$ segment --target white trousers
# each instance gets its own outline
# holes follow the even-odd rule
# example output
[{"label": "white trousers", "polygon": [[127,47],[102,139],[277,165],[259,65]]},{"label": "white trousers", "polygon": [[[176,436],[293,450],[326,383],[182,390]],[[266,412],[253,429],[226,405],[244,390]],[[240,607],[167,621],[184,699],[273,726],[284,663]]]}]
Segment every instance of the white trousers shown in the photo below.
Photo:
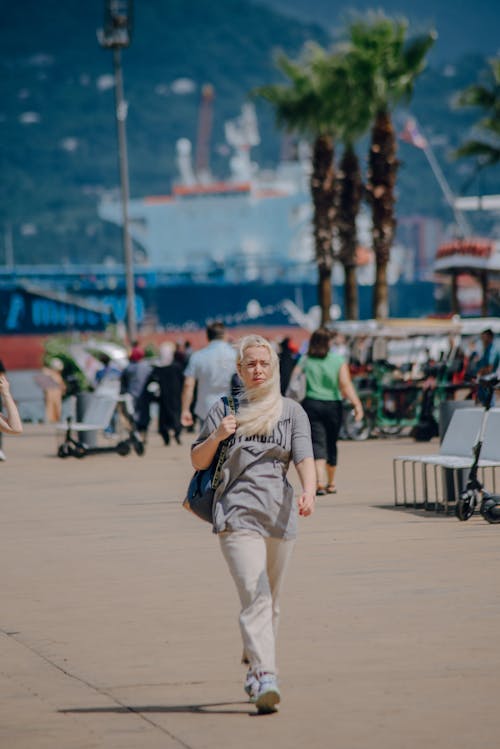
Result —
[{"label": "white trousers", "polygon": [[239,619],[244,651],[250,662],[250,667],[255,673],[262,671],[277,674],[275,647],[279,618],[279,596],[295,541],[264,537],[257,532],[249,531],[233,531],[219,534],[221,549],[237,587],[241,605],[241,610]]}]

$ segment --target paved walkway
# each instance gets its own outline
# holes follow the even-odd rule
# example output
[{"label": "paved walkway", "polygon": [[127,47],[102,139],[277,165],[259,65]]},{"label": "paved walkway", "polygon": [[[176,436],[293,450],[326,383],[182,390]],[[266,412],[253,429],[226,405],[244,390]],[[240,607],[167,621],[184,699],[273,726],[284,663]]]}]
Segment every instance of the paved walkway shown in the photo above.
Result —
[{"label": "paved walkway", "polygon": [[280,650],[283,701],[279,715],[258,717],[243,698],[236,593],[208,527],[181,509],[179,501],[190,473],[186,446],[164,448],[154,434],[145,457],[108,455],[62,460],[55,457],[55,439],[49,426],[28,426],[23,437],[3,441],[8,460],[0,466],[1,504],[0,543],[0,747],[7,749],[266,749],[271,747],[361,749],[496,749],[499,745],[500,604],[499,591],[500,529],[475,518],[468,522],[392,508],[391,456],[399,452],[437,451],[437,444],[417,445],[408,439],[341,444],[338,495],[321,499],[314,517],[301,521],[301,533],[284,595]]}]

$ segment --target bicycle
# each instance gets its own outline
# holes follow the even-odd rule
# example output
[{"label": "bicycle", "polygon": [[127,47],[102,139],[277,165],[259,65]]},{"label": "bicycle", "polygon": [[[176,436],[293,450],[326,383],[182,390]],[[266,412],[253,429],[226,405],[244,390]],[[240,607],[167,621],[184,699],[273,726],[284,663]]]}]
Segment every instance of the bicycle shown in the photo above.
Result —
[{"label": "bicycle", "polygon": [[346,407],[344,411],[343,425],[344,431],[349,439],[360,441],[376,436],[389,437],[398,436],[405,427],[414,427],[418,422],[422,397],[422,389],[416,382],[400,382],[394,380],[393,373],[396,367],[386,362],[379,362],[373,365],[371,377],[359,377],[354,379],[365,414],[360,422],[355,422],[352,410]]},{"label": "bicycle", "polygon": [[454,384],[449,382],[449,368],[447,364],[434,363],[427,366],[423,378],[417,380],[405,381],[394,380],[393,373],[396,367],[386,362],[374,364],[372,376],[355,380],[365,413],[364,419],[360,422],[355,422],[351,410],[345,405],[343,431],[350,440],[365,440],[373,436],[390,437],[398,436],[405,429],[409,429],[415,440],[421,442],[428,441],[438,434],[439,411],[441,403],[449,399],[451,394],[459,389],[463,389],[463,384]]}]

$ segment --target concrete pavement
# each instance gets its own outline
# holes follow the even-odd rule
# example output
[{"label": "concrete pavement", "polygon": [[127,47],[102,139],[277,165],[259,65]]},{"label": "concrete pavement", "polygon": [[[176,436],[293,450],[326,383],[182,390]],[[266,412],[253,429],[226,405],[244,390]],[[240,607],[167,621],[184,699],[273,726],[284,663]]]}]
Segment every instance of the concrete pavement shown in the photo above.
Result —
[{"label": "concrete pavement", "polygon": [[500,625],[499,567],[500,529],[474,517],[467,523],[427,513],[393,509],[391,460],[394,453],[437,452],[437,442],[420,446],[409,439],[340,444],[339,494],[319,499],[315,516],[304,520],[283,598],[279,653],[283,702],[278,715],[258,717],[242,691],[237,596],[209,527],[184,511],[179,504],[191,472],[187,445],[164,447],[153,433],[145,457],[105,455],[63,460],[55,458],[55,439],[51,427],[28,425],[22,437],[3,440],[8,461],[0,465],[1,505],[0,542],[0,748],[5,749],[212,749],[286,747],[357,749],[497,749],[500,735],[498,700],[500,653],[497,642]]}]

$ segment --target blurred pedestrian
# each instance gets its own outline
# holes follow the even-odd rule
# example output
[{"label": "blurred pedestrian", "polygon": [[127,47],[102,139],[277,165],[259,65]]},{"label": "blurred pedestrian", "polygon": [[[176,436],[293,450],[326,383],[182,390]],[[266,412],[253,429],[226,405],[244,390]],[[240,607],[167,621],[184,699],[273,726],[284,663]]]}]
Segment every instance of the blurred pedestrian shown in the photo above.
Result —
[{"label": "blurred pedestrian", "polygon": [[500,364],[500,350],[495,344],[495,337],[492,329],[489,328],[484,330],[480,335],[481,345],[482,351],[477,362],[477,375],[482,376],[496,372]]},{"label": "blurred pedestrian", "polygon": [[[483,377],[489,374],[496,373],[500,365],[500,351],[495,344],[495,338],[493,330],[489,328],[482,331],[480,335],[481,345],[482,351],[476,363],[476,371],[475,373],[477,377]],[[477,401],[483,405],[486,405],[490,397],[488,388],[479,383],[477,391]],[[494,398],[490,405],[495,406]]]},{"label": "blurred pedestrian", "polygon": [[[306,377],[306,397],[301,403],[310,420],[317,478],[317,495],[336,493],[335,477],[337,462],[337,441],[342,421],[342,397],[347,399],[353,404],[356,422],[363,418],[363,407],[352,382],[348,366],[343,357],[336,353],[329,351],[332,333],[323,327],[313,333],[310,340],[307,355],[302,356],[297,365],[297,370],[302,370]],[[294,370],[292,378],[300,374]]]},{"label": "blurred pedestrian", "polygon": [[42,388],[44,393],[45,413],[45,420],[49,423],[57,423],[61,421],[62,411],[62,398],[66,391],[66,385],[63,377],[64,363],[59,357],[54,357],[49,360],[47,365],[42,368],[41,376],[35,377],[35,379]]},{"label": "blurred pedestrian", "polygon": [[160,360],[159,365],[155,366],[150,376],[150,382],[158,384],[159,391],[157,398],[159,406],[158,421],[158,431],[162,438],[165,445],[170,445],[170,432],[173,431],[176,442],[181,443],[180,437],[182,428],[181,423],[181,406],[182,390],[184,378],[182,365],[174,358],[176,349],[174,343],[166,342],[160,346]]},{"label": "blurred pedestrian", "polygon": [[280,368],[280,386],[281,394],[285,395],[287,389],[290,381],[291,375],[297,360],[298,351],[298,347],[289,337],[285,337],[281,342],[278,356]]},{"label": "blurred pedestrian", "polygon": [[120,390],[121,394],[129,394],[132,400],[133,416],[135,428],[139,431],[144,442],[146,442],[147,433],[150,421],[150,397],[147,386],[152,371],[152,367],[149,363],[145,361],[145,352],[139,345],[133,347],[129,356],[129,363],[124,369],[121,374],[121,385]]},{"label": "blurred pedestrian", "polygon": [[191,409],[196,385],[196,400],[194,406],[194,412],[196,417],[203,422],[213,404],[224,395],[230,394],[232,377],[236,371],[236,353],[234,347],[226,341],[226,333],[224,324],[218,321],[208,325],[206,331],[208,345],[202,349],[193,353],[184,372],[185,377],[182,395],[182,403],[181,422],[183,426],[188,427],[192,426],[194,421]]},{"label": "blurred pedestrian", "polygon": [[96,386],[95,390],[100,395],[118,396],[120,391],[120,383],[122,370],[115,364],[109,355],[102,353],[99,358],[103,365],[101,369],[96,372],[95,379]]}]

